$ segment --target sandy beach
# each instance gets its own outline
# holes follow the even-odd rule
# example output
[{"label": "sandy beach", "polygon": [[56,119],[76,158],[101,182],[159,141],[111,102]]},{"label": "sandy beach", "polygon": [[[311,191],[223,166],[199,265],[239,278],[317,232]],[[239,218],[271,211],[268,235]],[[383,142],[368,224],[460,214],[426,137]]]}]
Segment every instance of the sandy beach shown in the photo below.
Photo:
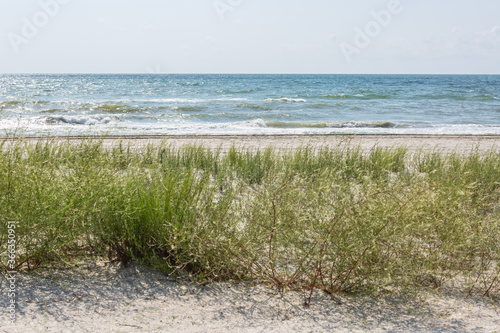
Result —
[{"label": "sandy beach", "polygon": [[83,138],[98,139],[102,140],[104,147],[113,147],[121,143],[125,146],[140,149],[145,147],[149,144],[156,146],[165,143],[177,148],[184,145],[195,144],[211,149],[221,148],[222,152],[233,146],[251,149],[263,149],[270,147],[284,151],[301,147],[335,147],[348,144],[352,147],[359,146],[363,149],[370,149],[374,147],[388,148],[402,146],[407,147],[410,152],[415,152],[421,150],[434,150],[442,152],[451,152],[466,153],[476,149],[480,151],[486,151],[492,149],[500,151],[500,136],[448,135],[235,135],[186,135],[164,136],[158,135],[148,136],[143,135],[139,136],[90,136],[86,137],[80,136],[29,136],[21,137],[29,141],[35,141],[49,139],[64,141],[68,140],[74,143],[80,142]]},{"label": "sandy beach", "polygon": [[232,0],[184,1],[102,1],[38,0],[34,1],[3,1],[0,13],[0,30],[3,37],[0,71],[0,333],[203,332],[291,332],[500,333],[500,4],[500,0],[426,2],[407,0],[365,1],[254,1]]},{"label": "sandy beach", "polygon": [[[134,265],[123,267],[116,263],[102,262],[92,262],[71,268],[36,272],[17,276],[19,310],[16,325],[11,325],[3,321],[0,325],[0,332],[495,332],[500,326],[500,305],[498,300],[471,297],[464,300],[464,295],[456,295],[452,290],[439,293],[429,291],[417,299],[401,297],[371,297],[338,295],[334,296],[321,292],[314,293],[310,308],[304,307],[304,301],[308,295],[300,292],[281,292],[268,287],[249,283],[219,283],[203,286],[192,284]],[[5,279],[2,279],[2,289],[5,289]],[[5,306],[3,297],[1,305]]]},{"label": "sandy beach", "polygon": [[[417,299],[389,296],[371,297],[327,294],[320,291],[314,293],[310,307],[304,307],[305,293],[292,291],[284,292],[254,283],[218,283],[201,286],[132,264],[127,267],[101,260],[83,263],[71,268],[47,269],[17,275],[18,305],[16,325],[9,324],[5,316],[0,325],[0,332],[494,332],[500,329],[500,304],[498,299],[466,297],[450,287],[438,292],[430,290]],[[234,145],[251,149],[271,147],[281,150],[295,149],[305,146],[319,147],[328,146],[334,147],[347,142],[361,148],[406,146],[413,153],[421,149],[465,153],[474,149],[499,151],[500,136],[452,136],[432,135],[424,136],[408,135],[359,136],[160,136],[108,137],[102,138],[105,147],[113,147],[120,143],[139,149],[164,142],[175,147],[196,143],[212,149],[220,147],[223,151]],[[83,137],[51,137],[56,140],[68,140],[77,144]],[[2,290],[7,290],[7,280],[2,277]],[[0,305],[5,310],[7,297],[3,297]],[[45,137],[24,137],[33,142]]]}]

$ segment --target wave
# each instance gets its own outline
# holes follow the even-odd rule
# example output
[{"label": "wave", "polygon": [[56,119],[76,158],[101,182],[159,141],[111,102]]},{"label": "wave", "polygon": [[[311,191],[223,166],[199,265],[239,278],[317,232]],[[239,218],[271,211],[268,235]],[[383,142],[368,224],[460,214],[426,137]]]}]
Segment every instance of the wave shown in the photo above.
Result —
[{"label": "wave", "polygon": [[389,128],[402,127],[403,125],[394,124],[394,123],[386,121],[369,121],[365,122],[355,121],[333,122],[293,122],[271,121],[267,121],[265,125],[269,127],[280,128]]},{"label": "wave", "polygon": [[206,108],[203,106],[177,106],[172,108],[173,110],[181,112],[193,112],[200,111]]},{"label": "wave", "polygon": [[59,109],[47,109],[49,110],[43,110],[38,112],[41,113],[53,113],[62,112],[66,112],[69,110]]},{"label": "wave", "polygon": [[5,101],[0,103],[0,106],[5,106],[16,105],[21,104],[21,102],[16,100],[12,100],[10,101]]},{"label": "wave", "polygon": [[115,113],[123,114],[124,113],[138,113],[142,112],[147,111],[147,107],[134,106],[123,104],[111,104],[109,103],[103,104],[87,103],[83,104],[71,102],[69,106],[67,102],[63,102],[59,103],[54,104],[60,104],[61,108],[54,108],[37,111],[40,113],[53,113],[60,112],[83,111],[99,111],[112,114]]},{"label": "wave", "polygon": [[320,96],[318,97],[329,99],[360,99],[364,100],[377,99],[387,99],[391,97],[390,95],[382,94],[357,94],[349,95],[342,93],[338,93],[340,94],[329,94]]},{"label": "wave", "polygon": [[141,112],[145,110],[142,108],[132,106],[128,105],[118,104],[101,104],[96,106],[95,107],[96,110],[102,111],[110,113],[126,113]]},{"label": "wave", "polygon": [[276,128],[326,128],[328,127],[328,123],[322,122],[292,122],[270,121],[264,122],[265,123],[267,127]]},{"label": "wave", "polygon": [[244,127],[249,128],[247,127],[254,128],[264,128],[268,127],[266,122],[264,120],[260,119],[254,119],[256,120],[251,120],[234,123],[223,124],[226,126],[230,127],[234,127],[233,126],[236,125],[235,127]]},{"label": "wave", "polygon": [[0,130],[5,129],[9,130],[21,125],[25,134],[38,134],[42,133],[63,134],[68,132],[86,134],[98,133],[103,130],[107,133],[118,134],[169,134],[173,135],[182,134],[196,135],[245,134],[251,135],[312,134],[453,134],[500,135],[500,125],[460,124],[456,125],[444,124],[425,125],[407,124],[395,124],[388,122],[298,122],[289,122],[267,121],[260,119],[225,122],[211,121],[194,121],[174,119],[158,119],[154,117],[141,118],[136,120],[129,119],[119,124],[121,117],[101,115],[91,117],[73,116],[63,116],[41,117],[35,121],[23,118],[20,123],[15,119],[0,119]]},{"label": "wave", "polygon": [[237,90],[223,89],[214,91],[214,93],[221,94],[248,94],[250,93],[263,91],[263,89],[261,88],[247,88],[249,89]]},{"label": "wave", "polygon": [[46,104],[50,103],[49,101],[39,100],[34,101],[28,100],[21,100],[23,101],[17,100],[10,100],[6,101],[0,102],[0,107],[9,106],[11,106],[23,104]]},{"label": "wave", "polygon": [[267,98],[266,101],[271,101],[286,102],[303,103],[308,101],[306,99],[296,98],[292,98],[284,97],[282,98]]},{"label": "wave", "polygon": [[136,102],[145,103],[199,103],[204,101],[203,99],[193,98],[157,98],[155,99],[139,100],[135,100]]},{"label": "wave", "polygon": [[248,99],[244,98],[207,98],[209,99],[194,98],[188,99],[190,98],[159,98],[161,99],[139,100],[136,102],[147,103],[200,103],[218,101],[226,102],[237,101],[245,101]]},{"label": "wave", "polygon": [[310,108],[319,108],[330,107],[333,105],[326,103],[317,103],[315,104],[309,105]]},{"label": "wave", "polygon": [[186,87],[195,86],[200,86],[206,84],[203,82],[178,82],[174,84],[176,85],[174,86],[188,86]]},{"label": "wave", "polygon": [[428,94],[424,95],[420,95],[414,96],[419,99],[440,100],[449,100],[466,101],[470,100],[481,101],[496,101],[500,100],[500,97],[489,95],[481,94],[483,95],[477,95],[469,96],[465,95],[447,94]]},{"label": "wave", "polygon": [[214,101],[221,101],[225,102],[238,101],[246,101],[249,99],[245,98],[217,98],[213,99],[208,99],[203,101],[209,101],[207,102]]},{"label": "wave", "polygon": [[220,123],[211,123],[197,124],[193,123],[189,124],[180,124],[174,127],[167,125],[168,130],[185,133],[240,133],[252,134],[261,133],[265,133],[269,134],[276,133],[290,133],[291,130],[294,133],[331,133],[331,129],[344,130],[374,130],[382,130],[386,128],[405,127],[388,122],[297,122],[266,121],[262,119],[252,119],[254,120]]},{"label": "wave", "polygon": [[95,125],[108,124],[112,122],[117,121],[121,118],[117,117],[99,116],[49,116],[47,117],[43,117],[39,118],[43,124],[50,125],[62,125],[66,124],[75,125]]},{"label": "wave", "polygon": [[122,105],[109,104],[105,104],[103,105],[99,105],[98,104],[97,109],[105,111],[114,112],[123,110],[126,107]]},{"label": "wave", "polygon": [[258,105],[254,104],[246,103],[241,103],[243,104],[239,104],[235,105],[235,107],[240,108],[252,109],[257,110],[262,110],[267,111],[272,110],[272,109]]}]

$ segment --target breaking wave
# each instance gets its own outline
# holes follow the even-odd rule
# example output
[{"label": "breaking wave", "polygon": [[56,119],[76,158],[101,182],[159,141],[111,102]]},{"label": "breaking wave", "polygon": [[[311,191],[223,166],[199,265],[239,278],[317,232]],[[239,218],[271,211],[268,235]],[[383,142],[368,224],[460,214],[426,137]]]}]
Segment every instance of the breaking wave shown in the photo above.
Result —
[{"label": "breaking wave", "polygon": [[391,122],[385,121],[362,122],[358,121],[331,122],[291,122],[273,121],[269,121],[265,123],[267,127],[281,128],[391,128],[398,127],[404,125],[398,125]]},{"label": "breaking wave", "polygon": [[265,100],[268,101],[287,102],[300,103],[304,103],[308,101],[306,99],[296,98],[292,98],[284,97],[282,98],[269,98]]},{"label": "breaking wave", "polygon": [[51,116],[45,117],[40,118],[42,123],[48,125],[62,125],[66,124],[75,125],[95,125],[108,124],[112,122],[119,121],[120,117],[98,116]]}]

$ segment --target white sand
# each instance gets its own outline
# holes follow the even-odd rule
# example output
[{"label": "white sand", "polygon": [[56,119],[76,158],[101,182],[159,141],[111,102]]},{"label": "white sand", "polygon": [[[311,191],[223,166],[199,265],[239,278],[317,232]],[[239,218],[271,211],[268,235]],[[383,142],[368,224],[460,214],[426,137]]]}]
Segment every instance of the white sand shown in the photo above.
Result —
[{"label": "white sand", "polygon": [[[305,294],[296,292],[279,293],[261,285],[219,283],[206,286],[191,285],[186,282],[176,282],[168,276],[134,265],[124,268],[119,265],[101,262],[64,270],[56,270],[33,273],[37,275],[19,275],[17,280],[19,309],[16,325],[8,325],[6,319],[0,325],[0,332],[334,332],[493,332],[500,329],[500,303],[488,299],[455,297],[450,294],[428,294],[419,302],[401,298],[380,298],[333,296],[320,292],[315,293],[310,308],[304,307]],[[6,306],[4,296],[1,303],[2,309]],[[1,289],[5,289],[4,278]]]},{"label": "white sand", "polygon": [[[362,149],[369,149],[375,146],[384,147],[406,146],[410,152],[421,150],[434,150],[446,152],[455,151],[461,153],[470,152],[474,147],[482,151],[493,149],[500,152],[500,136],[466,136],[444,135],[358,135],[352,136],[340,135],[247,135],[235,136],[231,135],[223,136],[211,136],[182,135],[178,136],[123,136],[93,137],[102,139],[105,147],[116,146],[120,141],[125,146],[129,145],[134,148],[143,148],[150,144],[157,146],[162,143],[167,143],[176,148],[187,144],[200,144],[207,148],[215,149],[219,147],[224,151],[233,145],[251,149],[273,147],[279,150],[295,149],[302,146],[319,147],[323,146],[334,147],[347,143],[353,146],[359,145]],[[74,143],[80,142],[83,138],[79,136],[56,136],[49,138],[57,140],[69,140]],[[45,137],[23,137],[28,140],[35,141]]]}]

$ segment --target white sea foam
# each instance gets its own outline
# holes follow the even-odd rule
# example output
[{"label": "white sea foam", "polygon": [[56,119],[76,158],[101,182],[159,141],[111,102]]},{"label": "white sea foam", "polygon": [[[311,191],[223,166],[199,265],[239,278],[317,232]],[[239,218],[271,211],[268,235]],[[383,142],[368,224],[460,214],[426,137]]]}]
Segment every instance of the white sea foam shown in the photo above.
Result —
[{"label": "white sea foam", "polygon": [[0,119],[0,130],[3,131],[15,128],[26,134],[47,133],[56,134],[79,133],[91,134],[103,132],[115,134],[166,134],[175,135],[188,134],[192,135],[201,134],[213,135],[222,134],[261,134],[265,135],[286,134],[411,134],[455,134],[460,135],[464,134],[479,135],[500,135],[500,125],[435,125],[431,127],[399,126],[376,127],[365,124],[356,126],[343,125],[331,126],[320,126],[314,123],[310,126],[290,126],[271,124],[262,119],[236,122],[209,122],[203,123],[190,121],[183,119],[165,119],[161,121],[148,121],[142,122],[124,121],[111,117],[53,117],[52,119],[40,118],[36,121],[30,121],[19,119]]},{"label": "white sea foam", "polygon": [[[411,76],[333,76],[271,75],[257,76],[179,75],[173,80],[166,76],[108,76],[90,75],[85,77],[60,75],[36,76],[0,75],[2,85],[0,131],[14,131],[21,130],[33,134],[78,132],[91,135],[102,130],[110,134],[325,134],[335,133],[352,134],[358,133],[373,134],[500,134],[500,123],[498,119],[500,91],[500,76],[485,77],[443,76],[443,84],[435,84],[439,77]],[[447,88],[451,79],[454,88]]]},{"label": "white sea foam", "polygon": [[167,103],[205,103],[221,101],[220,102],[242,101],[246,101],[249,99],[245,98],[209,98],[205,99],[199,98],[162,98],[158,99],[152,99],[138,100],[134,100],[134,102],[138,102]]},{"label": "white sea foam", "polygon": [[34,120],[48,125],[86,125],[90,126],[94,125],[109,124],[112,122],[118,122],[120,119],[120,117],[100,116],[51,116],[47,117],[40,117]]},{"label": "white sea foam", "polygon": [[266,101],[290,102],[299,103],[303,103],[308,101],[306,99],[296,98],[292,98],[284,97],[282,98],[267,98]]}]

